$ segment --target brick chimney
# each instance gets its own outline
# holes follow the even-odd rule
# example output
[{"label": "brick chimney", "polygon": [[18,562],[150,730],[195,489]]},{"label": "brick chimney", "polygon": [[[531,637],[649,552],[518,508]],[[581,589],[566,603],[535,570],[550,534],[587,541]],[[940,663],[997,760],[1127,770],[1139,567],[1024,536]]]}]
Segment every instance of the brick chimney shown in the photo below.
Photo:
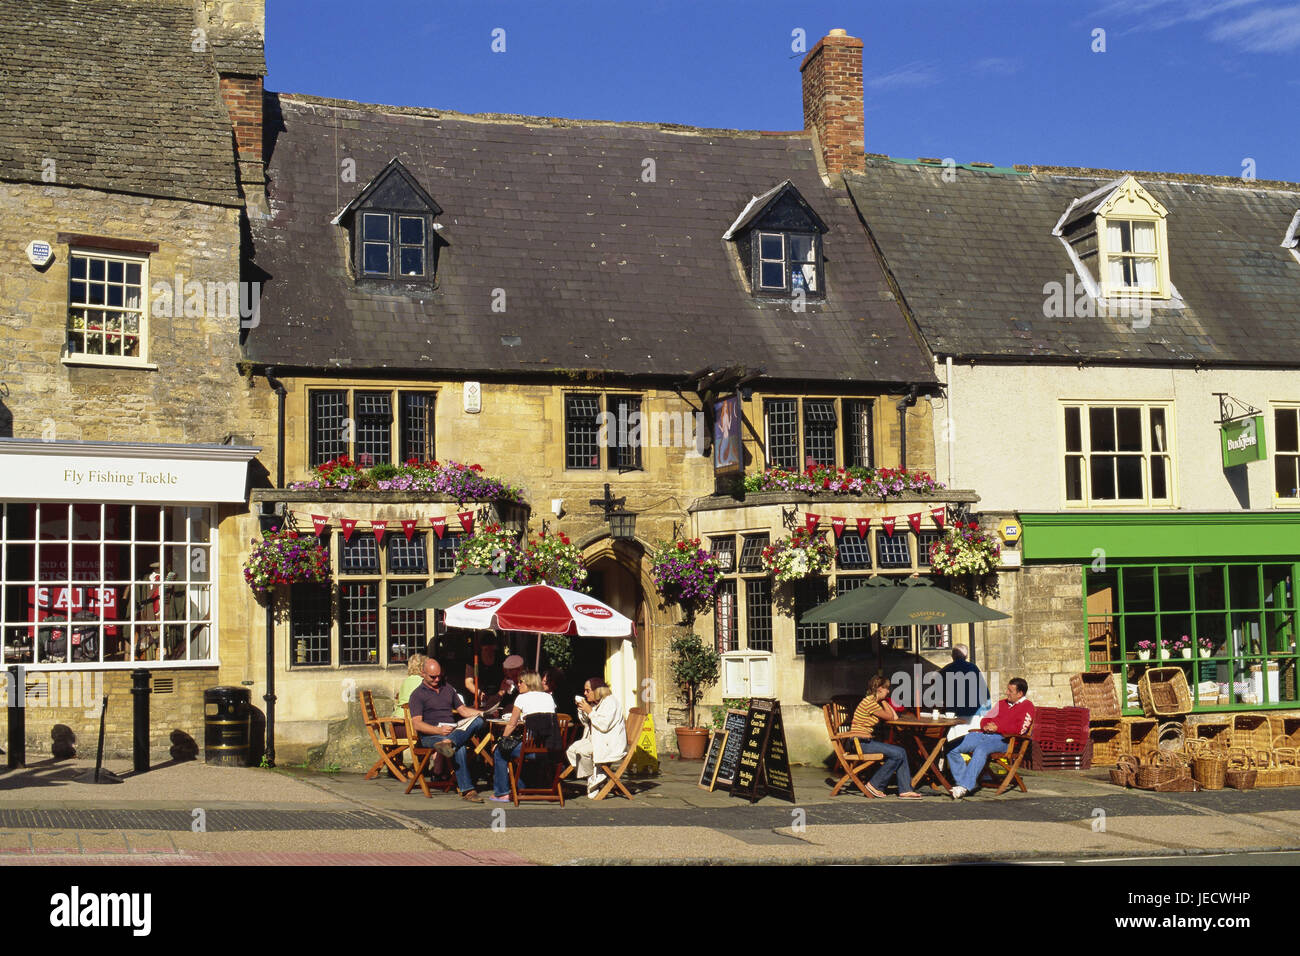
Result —
[{"label": "brick chimney", "polygon": [[219,92],[230,116],[239,173],[240,186],[245,198],[247,212],[250,217],[264,216],[267,211],[263,154],[263,81],[266,71],[264,52],[265,0],[195,0],[195,25],[204,32],[219,78]]},{"label": "brick chimney", "polygon": [[804,126],[815,134],[827,174],[832,176],[845,171],[865,171],[864,106],[862,63],[863,40],[848,36],[844,29],[833,29],[808,53],[801,64]]}]

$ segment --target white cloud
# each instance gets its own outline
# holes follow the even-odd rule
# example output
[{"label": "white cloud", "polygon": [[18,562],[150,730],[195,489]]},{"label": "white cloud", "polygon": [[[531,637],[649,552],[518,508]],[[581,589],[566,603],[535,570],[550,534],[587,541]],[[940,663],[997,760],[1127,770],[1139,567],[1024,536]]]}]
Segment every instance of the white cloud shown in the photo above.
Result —
[{"label": "white cloud", "polygon": [[1300,48],[1300,7],[1262,9],[1235,20],[1219,24],[1212,29],[1209,35],[1212,40],[1231,43],[1249,52],[1281,53]]},{"label": "white cloud", "polygon": [[974,68],[981,73],[1001,75],[1011,75],[1019,71],[1021,67],[1020,61],[1007,58],[991,57],[977,61]]},{"label": "white cloud", "polygon": [[936,84],[939,80],[939,75],[933,64],[920,61],[914,61],[888,73],[873,77],[864,78],[864,87],[875,90],[883,90],[904,87],[922,87]]}]

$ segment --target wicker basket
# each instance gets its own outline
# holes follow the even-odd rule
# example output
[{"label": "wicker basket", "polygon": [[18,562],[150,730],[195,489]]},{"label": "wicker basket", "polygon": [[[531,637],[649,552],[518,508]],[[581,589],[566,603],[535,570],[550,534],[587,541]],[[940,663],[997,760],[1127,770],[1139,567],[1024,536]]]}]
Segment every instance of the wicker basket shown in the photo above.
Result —
[{"label": "wicker basket", "polygon": [[1189,727],[1189,731],[1198,739],[1206,740],[1211,748],[1226,750],[1233,744],[1232,737],[1232,721],[1227,718],[1217,718],[1198,722],[1193,727]]},{"label": "wicker basket", "polygon": [[1181,667],[1152,667],[1142,674],[1138,682],[1139,700],[1145,715],[1158,717],[1183,715],[1192,712],[1193,706],[1185,672]]},{"label": "wicker basket", "polygon": [[1183,751],[1186,737],[1183,723],[1178,721],[1169,721],[1158,725],[1157,746],[1160,751]]},{"label": "wicker basket", "polygon": [[1239,790],[1254,790],[1257,783],[1257,771],[1253,769],[1237,769],[1225,771],[1225,781],[1228,787]]},{"label": "wicker basket", "polygon": [[1183,752],[1189,757],[1195,757],[1211,751],[1210,743],[1207,739],[1192,737],[1185,737],[1183,744]]},{"label": "wicker basket", "polygon": [[1108,671],[1077,674],[1072,675],[1070,681],[1074,705],[1088,708],[1092,719],[1118,719],[1122,714],[1115,686],[1113,675]]},{"label": "wicker basket", "polygon": [[1111,782],[1124,787],[1134,787],[1137,771],[1139,767],[1137,760],[1130,755],[1120,755],[1117,759],[1117,768],[1110,771]]},{"label": "wicker basket", "polygon": [[1209,790],[1219,790],[1224,788],[1226,784],[1227,759],[1223,753],[1208,751],[1205,754],[1194,758],[1192,763],[1193,777],[1202,788]]},{"label": "wicker basket", "polygon": [[1162,786],[1171,784],[1185,776],[1180,768],[1150,764],[1139,767],[1136,776],[1136,786],[1141,789],[1148,790],[1155,790]]},{"label": "wicker basket", "polygon": [[1300,717],[1294,716],[1269,715],[1269,721],[1274,747],[1300,747]]},{"label": "wicker basket", "polygon": [[1118,758],[1125,754],[1128,740],[1126,732],[1122,732],[1122,726],[1120,720],[1103,720],[1090,723],[1090,734],[1092,746],[1092,767],[1116,766]]},{"label": "wicker basket", "polygon": [[1132,754],[1142,760],[1159,751],[1159,725],[1157,721],[1149,718],[1129,717],[1121,720],[1121,732],[1123,752]]},{"label": "wicker basket", "polygon": [[1266,715],[1255,713],[1244,713],[1232,715],[1231,745],[1248,748],[1253,751],[1270,750],[1273,744],[1273,729]]},{"label": "wicker basket", "polygon": [[1283,786],[1300,786],[1300,750],[1289,747],[1274,748],[1272,752],[1274,768],[1282,773],[1284,780]]},{"label": "wicker basket", "polygon": [[1294,777],[1293,769],[1277,763],[1273,751],[1269,749],[1252,749],[1250,753],[1253,767],[1257,773],[1256,784],[1257,788],[1275,788],[1289,786]]}]

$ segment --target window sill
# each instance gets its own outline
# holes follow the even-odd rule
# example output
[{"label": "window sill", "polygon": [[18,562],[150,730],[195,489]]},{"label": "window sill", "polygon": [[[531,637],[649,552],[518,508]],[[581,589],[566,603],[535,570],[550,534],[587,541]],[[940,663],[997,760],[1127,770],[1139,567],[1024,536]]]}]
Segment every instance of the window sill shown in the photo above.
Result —
[{"label": "window sill", "polygon": [[66,366],[86,366],[154,371],[158,370],[159,365],[135,358],[121,358],[109,356],[102,356],[79,353],[65,354],[61,355],[61,362]]}]

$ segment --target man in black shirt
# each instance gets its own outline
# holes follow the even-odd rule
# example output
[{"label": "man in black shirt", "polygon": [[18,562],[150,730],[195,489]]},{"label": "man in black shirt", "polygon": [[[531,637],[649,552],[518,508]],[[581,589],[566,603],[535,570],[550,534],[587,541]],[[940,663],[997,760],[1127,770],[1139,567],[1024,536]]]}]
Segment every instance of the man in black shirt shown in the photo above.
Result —
[{"label": "man in black shirt", "polygon": [[[482,802],[475,788],[468,766],[467,744],[472,736],[487,731],[481,712],[468,707],[453,687],[443,681],[441,664],[431,657],[424,665],[422,683],[412,692],[409,702],[413,728],[419,735],[420,747],[431,747],[444,756],[454,758],[458,789],[464,799],[473,802]],[[464,729],[455,729],[458,718],[476,718]]]}]

